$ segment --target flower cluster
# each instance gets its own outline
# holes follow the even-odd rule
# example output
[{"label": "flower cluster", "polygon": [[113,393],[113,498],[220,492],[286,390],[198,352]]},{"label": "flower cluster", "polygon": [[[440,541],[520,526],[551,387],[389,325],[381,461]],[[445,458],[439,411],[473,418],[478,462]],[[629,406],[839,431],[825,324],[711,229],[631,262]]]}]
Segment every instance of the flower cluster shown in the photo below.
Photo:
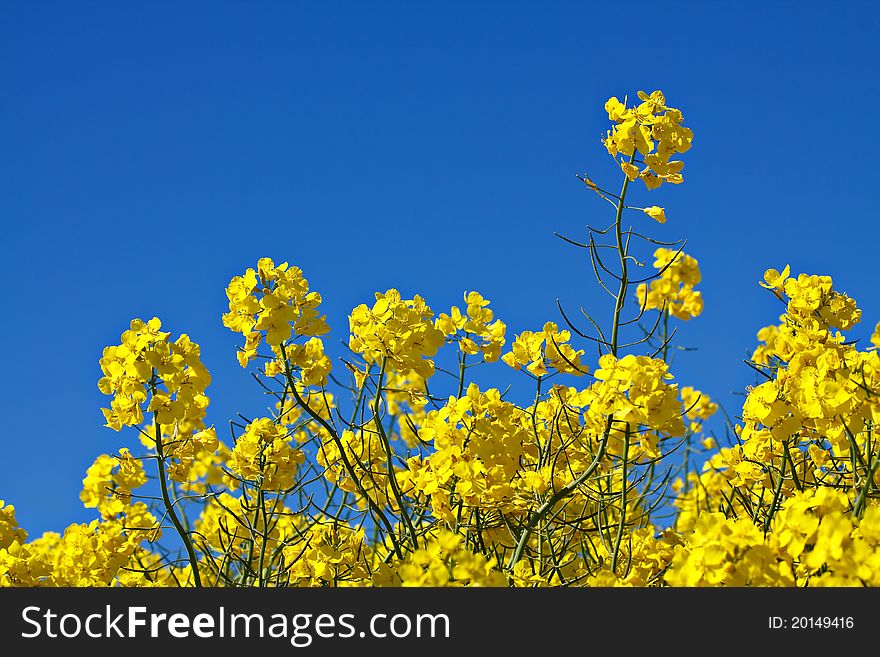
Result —
[{"label": "flower cluster", "polygon": [[692,433],[699,433],[702,429],[702,422],[712,417],[718,411],[718,405],[712,401],[710,397],[690,386],[686,386],[680,389],[681,396],[685,410],[685,415],[691,422],[689,429]]},{"label": "flower cluster", "polygon": [[0,577],[3,585],[20,586],[102,587],[118,584],[121,569],[128,565],[143,537],[118,521],[96,521],[86,524],[70,524],[61,535],[50,532],[35,540],[27,543],[14,541],[6,548],[0,549]]},{"label": "flower cluster", "polygon": [[474,355],[481,353],[485,362],[493,362],[498,360],[501,350],[505,343],[506,324],[499,320],[493,320],[494,316],[493,311],[486,307],[491,303],[476,291],[465,292],[466,314],[462,314],[457,306],[452,307],[449,315],[441,313],[434,324],[447,338],[457,342],[461,352],[466,355]]},{"label": "flower cluster", "polygon": [[344,491],[357,496],[357,502],[361,507],[369,505],[371,501],[381,506],[387,505],[392,496],[387,452],[378,432],[367,427],[356,431],[345,430],[339,435],[326,436],[321,444],[315,460],[323,469],[323,476],[330,482]]},{"label": "flower cluster", "polygon": [[102,393],[114,396],[109,409],[102,409],[108,426],[118,431],[124,426],[135,426],[143,421],[143,406],[148,397],[148,392],[152,393],[147,411],[156,413],[157,421],[165,425],[176,425],[187,431],[201,426],[209,400],[203,393],[212,379],[201,361],[199,347],[184,333],[173,343],[168,341],[170,333],[161,331],[161,321],[154,317],[146,323],[139,319],[132,320],[129,330],[122,333],[120,345],[106,347],[100,362],[103,375],[98,385]]},{"label": "flower cluster", "polygon": [[324,521],[313,524],[303,536],[301,541],[289,546],[285,546],[283,550],[285,562],[290,569],[289,576],[291,586],[306,587],[338,587],[371,585],[374,569],[381,569],[378,565],[372,566],[372,551],[366,542],[364,529],[354,529],[344,524]]},{"label": "flower cluster", "polygon": [[[850,329],[860,320],[861,312],[852,299],[834,290],[830,277],[801,275],[796,278],[778,277],[772,288],[777,295],[787,299],[787,306],[780,325],[759,333],[767,342],[754,353],[754,361],[768,370],[768,379],[751,390],[743,406],[744,436],[756,444],[748,453],[759,451],[763,457],[794,439],[794,445],[812,445],[818,449],[830,448],[833,457],[848,456],[852,447],[858,449],[868,439],[874,419],[880,412],[880,402],[874,392],[880,385],[880,358],[875,350],[859,351],[855,344],[846,341],[841,331]],[[776,278],[773,272],[767,272],[767,281]]]},{"label": "flower cluster", "polygon": [[503,401],[497,388],[482,392],[475,384],[471,384],[462,398],[451,397],[442,408],[429,411],[418,429],[419,441],[433,445],[433,452],[425,458],[416,456],[409,460],[409,479],[418,494],[430,500],[434,515],[439,518],[452,519],[455,513],[453,509],[459,502],[466,509],[482,509],[486,512],[514,512],[517,508],[515,492],[517,473],[524,461],[534,461],[537,454],[534,437],[528,429],[528,416],[512,403]]},{"label": "flower cluster", "polygon": [[265,490],[281,490],[292,487],[296,478],[297,466],[304,462],[304,455],[301,450],[291,447],[291,439],[285,427],[268,418],[259,418],[249,423],[242,434],[237,440],[229,458],[229,467],[241,480],[256,481],[259,488]]},{"label": "flower cluster", "polygon": [[132,457],[128,449],[122,449],[119,456],[100,455],[88,469],[84,481],[80,498],[86,508],[97,508],[103,517],[110,518],[124,512],[130,503],[132,490],[144,485],[147,481],[147,477],[139,460]]},{"label": "flower cluster", "polygon": [[517,335],[511,346],[512,351],[505,354],[502,359],[506,364],[515,369],[524,368],[534,376],[547,376],[552,368],[558,372],[571,374],[578,376],[587,373],[587,368],[581,364],[580,360],[584,350],[575,350],[569,343],[572,334],[566,330],[560,331],[557,324],[548,321],[540,332],[525,331]]},{"label": "flower cluster", "polygon": [[276,266],[271,258],[260,258],[256,269],[248,268],[243,276],[234,276],[227,287],[226,292],[229,302],[229,312],[223,315],[224,326],[245,336],[245,345],[238,353],[238,361],[244,368],[257,354],[258,348],[263,340],[278,353],[278,348],[294,336],[318,336],[329,332],[324,316],[319,315],[318,308],[322,300],[320,293],[309,290],[309,285],[299,267],[289,267],[286,261]]},{"label": "flower cluster", "polygon": [[[667,106],[664,94],[660,91],[654,91],[650,95],[640,91],[637,96],[642,101],[639,105],[628,108],[615,97],[610,98],[604,106],[609,118],[616,123],[602,142],[613,157],[623,156],[618,163],[629,180],[642,179],[648,189],[655,189],[665,182],[676,184],[682,183],[683,161],[670,159],[675,155],[690,150],[694,132],[682,125],[683,116],[680,110]],[[641,164],[645,167],[640,170],[637,164]]]},{"label": "flower cluster", "polygon": [[462,545],[462,537],[449,531],[440,531],[438,535],[430,538],[427,547],[414,551],[405,563],[399,566],[397,573],[401,587],[420,587],[507,586],[507,581],[503,574],[496,568],[496,561],[481,554],[474,554]]},{"label": "flower cluster", "polygon": [[848,498],[843,492],[823,486],[797,493],[787,501],[774,518],[769,532],[764,532],[747,517],[732,518],[721,512],[704,512],[697,518],[692,531],[685,535],[684,542],[676,548],[674,557],[665,578],[669,584],[677,586],[880,586],[880,507],[870,506],[861,519],[852,517]]},{"label": "flower cluster", "polygon": [[654,267],[660,275],[649,283],[640,283],[636,289],[636,295],[643,310],[662,310],[681,320],[687,320],[700,315],[703,309],[703,301],[701,293],[693,288],[701,282],[701,273],[696,259],[682,252],[660,247],[654,251]]},{"label": "flower cluster", "polygon": [[432,322],[433,312],[422,297],[416,295],[411,299],[403,299],[397,290],[391,289],[384,293],[375,293],[376,300],[372,307],[362,304],[353,309],[349,318],[350,332],[349,348],[371,364],[385,364],[388,370],[404,374],[414,371],[423,378],[429,378],[434,372],[434,363],[431,359],[437,352],[444,340],[444,333]]},{"label": "flower cluster", "polygon": [[[654,453],[658,434],[674,437],[684,435],[682,404],[679,398],[677,384],[668,383],[672,377],[664,360],[643,356],[628,355],[619,359],[608,353],[599,359],[599,368],[595,373],[596,382],[588,389],[585,423],[598,433],[610,425],[612,431],[617,435],[623,432],[623,425],[633,432],[633,439],[641,441],[643,449],[649,454]],[[635,432],[637,427],[643,427],[647,431]]]},{"label": "flower cluster", "polygon": [[689,473],[686,489],[678,496],[678,529],[690,533],[667,578],[672,584],[844,585],[877,585],[873,570],[877,557],[876,526],[879,515],[873,490],[877,484],[876,455],[871,438],[880,410],[880,359],[875,349],[859,350],[855,342],[846,340],[843,333],[858,323],[862,314],[851,298],[835,290],[829,276],[791,275],[789,266],[780,271],[768,269],[761,284],[787,305],[778,325],[763,328],[758,335],[763,344],[753,353],[753,365],[765,375],[763,381],[749,390],[742,409],[743,424],[737,428],[738,444],[711,453],[701,473]]},{"label": "flower cluster", "polygon": [[24,529],[19,528],[15,513],[15,507],[11,505],[6,505],[4,501],[0,499],[0,549],[6,549],[13,543],[22,543],[27,539],[27,534]]},{"label": "flower cluster", "polygon": [[[137,319],[131,321],[129,330],[122,333],[119,346],[106,347],[100,362],[103,375],[98,384],[100,391],[113,396],[110,409],[102,409],[108,426],[118,431],[128,425],[134,426],[144,422],[144,412],[152,413],[153,422],[138,430],[143,445],[160,458],[170,477],[176,482],[188,482],[197,464],[211,458],[219,446],[214,429],[206,427],[204,421],[209,403],[205,391],[212,378],[201,360],[200,347],[184,333],[170,343],[170,332],[161,331],[161,321],[155,317],[147,322]],[[104,514],[101,486],[108,486],[116,491],[116,507],[125,499],[134,482],[143,477],[140,463],[124,449],[117,460],[105,455],[95,462],[86,481],[82,499],[90,507],[96,507]],[[117,464],[120,470],[111,477],[110,470]]]}]

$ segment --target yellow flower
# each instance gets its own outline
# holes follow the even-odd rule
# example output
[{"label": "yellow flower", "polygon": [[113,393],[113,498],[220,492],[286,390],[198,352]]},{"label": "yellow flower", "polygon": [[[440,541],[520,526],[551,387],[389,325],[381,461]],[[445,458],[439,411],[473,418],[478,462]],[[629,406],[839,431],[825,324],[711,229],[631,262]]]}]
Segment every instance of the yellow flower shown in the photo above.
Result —
[{"label": "yellow flower", "polygon": [[547,322],[541,332],[526,331],[516,336],[511,351],[502,357],[503,362],[515,369],[524,368],[534,376],[544,376],[548,374],[551,367],[559,372],[568,373],[577,376],[587,373],[588,368],[580,363],[584,350],[576,350],[568,343],[571,337],[570,332],[566,330],[560,331],[555,323]]},{"label": "yellow flower", "polygon": [[678,319],[688,320],[701,314],[703,307],[702,293],[694,289],[701,281],[701,273],[696,259],[682,252],[660,247],[654,251],[655,260],[654,265],[660,276],[649,283],[640,283],[636,289],[636,295],[642,308],[646,310],[664,310]]},{"label": "yellow flower", "polygon": [[[619,159],[619,165],[630,180],[641,178],[648,189],[655,189],[665,182],[680,184],[683,180],[682,171],[684,162],[670,158],[690,149],[693,138],[693,132],[682,125],[683,116],[680,110],[667,106],[665,95],[658,89],[649,95],[642,91],[637,92],[641,103],[629,109],[614,96],[605,105],[609,118],[615,123],[602,141],[610,155],[616,159],[620,156],[631,160]],[[634,162],[636,153],[643,157],[644,169],[640,171]]]},{"label": "yellow flower", "polygon": [[786,280],[790,273],[790,268],[787,264],[781,273],[775,269],[767,269],[764,274],[764,281],[759,284],[768,289],[777,289],[782,290]]},{"label": "yellow flower", "polygon": [[666,217],[664,208],[656,206],[651,206],[643,209],[643,211],[649,216],[657,221],[657,222],[662,224],[666,222]]},{"label": "yellow flower", "polygon": [[631,181],[635,180],[639,177],[640,173],[638,167],[628,162],[621,162],[620,164],[621,168],[627,177]]},{"label": "yellow flower", "polygon": [[285,262],[276,266],[271,258],[260,258],[256,269],[248,268],[243,276],[234,276],[226,289],[230,311],[223,315],[223,324],[232,330],[243,334],[247,340],[245,346],[239,353],[239,362],[243,368],[257,355],[257,350],[263,339],[272,348],[275,355],[280,356],[280,346],[292,338],[320,336],[329,331],[324,316],[319,315],[318,308],[322,301],[321,295],[309,289],[309,285],[300,268],[290,266]]},{"label": "yellow flower", "polygon": [[430,357],[434,356],[444,341],[444,333],[432,322],[433,312],[421,296],[416,295],[411,299],[404,299],[396,289],[389,289],[386,293],[375,293],[376,300],[372,307],[362,304],[353,309],[349,318],[350,332],[349,347],[352,351],[361,355],[366,362],[379,364],[384,361],[388,370],[404,374],[412,370],[416,372],[423,378],[428,378],[434,374],[434,363]]}]

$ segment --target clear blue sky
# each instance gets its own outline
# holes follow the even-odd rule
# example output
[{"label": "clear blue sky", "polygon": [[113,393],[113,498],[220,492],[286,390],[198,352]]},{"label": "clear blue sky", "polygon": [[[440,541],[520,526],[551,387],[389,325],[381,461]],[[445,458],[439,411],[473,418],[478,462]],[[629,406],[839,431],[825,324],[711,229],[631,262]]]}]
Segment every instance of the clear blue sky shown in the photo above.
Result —
[{"label": "clear blue sky", "polygon": [[742,358],[754,346],[756,329],[775,320],[779,308],[755,283],[768,265],[828,275],[858,300],[866,316],[859,337],[880,318],[877,264],[876,108],[880,106],[876,14],[870,3],[750,2],[523,3],[498,1],[433,3],[159,2],[96,3],[4,2],[0,11],[0,210],[3,232],[0,409],[3,425],[0,497],[16,505],[22,523],[33,535],[93,516],[77,500],[84,471],[97,453],[114,451],[131,440],[101,427],[98,357],[133,317],[159,316],[174,333],[185,331],[202,344],[205,361],[214,375],[210,421],[222,427],[237,410],[256,412],[263,400],[233,357],[238,338],[220,325],[227,281],[264,254],[300,265],[324,299],[335,339],[346,339],[348,310],[390,286],[423,294],[437,310],[447,309],[467,289],[479,289],[514,333],[559,318],[553,300],[594,309],[601,300],[583,254],[553,238],[553,230],[580,237],[587,222],[609,222],[607,211],[573,176],[586,171],[619,185],[598,139],[607,125],[602,106],[607,97],[662,87],[696,133],[694,147],[685,157],[685,185],[638,195],[634,201],[666,206],[669,223],[648,226],[660,239],[686,238],[704,273],[705,314],[681,328],[680,341],[697,349],[674,363],[678,380],[705,390],[736,412],[736,391],[754,380]]}]

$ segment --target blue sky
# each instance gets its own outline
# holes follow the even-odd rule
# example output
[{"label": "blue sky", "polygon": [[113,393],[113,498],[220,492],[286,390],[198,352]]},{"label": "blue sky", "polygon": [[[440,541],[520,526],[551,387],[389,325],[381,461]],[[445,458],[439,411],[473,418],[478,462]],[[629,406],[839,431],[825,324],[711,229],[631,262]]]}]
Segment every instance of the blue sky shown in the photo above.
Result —
[{"label": "blue sky", "polygon": [[[4,3],[0,11],[0,215],[3,227],[2,298],[5,315],[0,334],[6,350],[0,387],[4,432],[0,492],[32,535],[93,517],[77,500],[84,471],[97,453],[114,451],[134,440],[101,427],[98,357],[134,317],[159,316],[170,330],[192,335],[214,376],[210,421],[222,427],[236,411],[258,412],[262,397],[235,361],[236,336],[221,326],[227,281],[264,254],[299,265],[323,297],[335,340],[347,338],[347,311],[389,287],[423,295],[440,312],[474,288],[485,294],[512,334],[558,318],[554,299],[609,315],[582,253],[559,242],[553,231],[582,238],[586,223],[609,223],[608,211],[573,175],[584,172],[616,189],[620,179],[598,140],[608,124],[602,107],[608,96],[662,88],[696,134],[683,185],[650,193],[640,189],[633,203],[665,206],[669,220],[663,227],[635,217],[660,240],[685,237],[703,272],[704,315],[680,327],[679,342],[698,349],[676,358],[676,379],[704,390],[736,413],[737,393],[754,378],[742,360],[755,343],[755,331],[778,316],[779,306],[756,284],[766,266],[833,275],[837,287],[857,297],[866,319],[854,335],[864,338],[880,317],[876,261],[877,219],[873,113],[880,104],[875,39],[879,22],[869,3],[525,3],[516,1],[427,3],[162,2],[152,3]],[[498,382],[511,378],[499,363]]]}]

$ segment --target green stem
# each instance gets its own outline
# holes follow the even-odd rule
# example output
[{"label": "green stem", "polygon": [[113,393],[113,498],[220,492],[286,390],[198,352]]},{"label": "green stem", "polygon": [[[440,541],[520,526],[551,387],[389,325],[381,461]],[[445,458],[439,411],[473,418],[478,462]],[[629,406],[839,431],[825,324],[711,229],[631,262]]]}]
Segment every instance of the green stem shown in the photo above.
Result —
[{"label": "green stem", "polygon": [[777,483],[768,513],[764,523],[764,532],[765,536],[769,532],[772,519],[780,505],[779,501],[782,487],[785,477],[785,472],[787,464],[787,460],[783,460],[778,482]]},{"label": "green stem", "polygon": [[621,270],[621,274],[614,312],[611,336],[611,353],[616,357],[618,352],[619,339],[620,319],[625,302],[629,286],[627,252],[623,239],[622,222],[622,216],[625,205],[625,199],[630,180],[625,176],[616,210],[615,221],[615,235]]},{"label": "green stem", "polygon": [[260,588],[264,587],[266,583],[265,574],[265,558],[269,532],[269,523],[265,506],[265,495],[261,485],[258,495],[258,510],[262,516],[261,545],[258,566],[258,584]]},{"label": "green stem", "polygon": [[622,472],[622,486],[618,528],[615,540],[612,558],[611,570],[616,576],[616,571],[618,562],[620,547],[625,527],[626,519],[627,488],[628,484],[627,478],[628,474],[628,452],[630,444],[630,426],[627,422],[625,429],[624,451],[623,455]]},{"label": "green stem", "polygon": [[662,332],[662,360],[668,364],[668,349],[669,345],[668,342],[669,338],[668,333],[669,311],[667,309],[663,311]]},{"label": "green stem", "polygon": [[418,549],[418,537],[404,505],[403,496],[396,479],[393,461],[393,452],[386,433],[382,424],[379,412],[387,363],[387,358],[383,358],[373,405],[374,421],[386,452],[389,483],[400,510],[400,515],[403,520],[412,541],[413,549]]},{"label": "green stem", "polygon": [[396,555],[402,560],[403,554],[397,541],[393,527],[382,510],[363,487],[347,456],[344,446],[334,428],[323,418],[314,411],[302,398],[296,388],[286,351],[284,344],[280,345],[284,362],[285,377],[296,400],[309,416],[321,425],[329,434],[335,443],[340,454],[340,458],[346,471],[374,514],[385,526]]},{"label": "green stem", "polygon": [[793,460],[788,443],[784,440],[783,445],[784,455],[788,461],[791,468],[792,476],[794,484],[796,488],[799,492],[803,492],[803,488],[797,475],[796,466]]},{"label": "green stem", "polygon": [[[191,566],[194,585],[199,588],[202,586],[198,566],[198,562],[193,545],[187,532],[180,521],[170,498],[167,482],[161,432],[161,426],[154,412],[155,436],[159,480],[162,498],[166,511],[183,543]],[[150,389],[155,395],[155,386]]]},{"label": "green stem", "polygon": [[[512,569],[519,560],[534,529],[553,508],[560,501],[571,495],[581,484],[589,478],[598,467],[604,457],[613,422],[613,415],[608,415],[606,427],[595,458],[581,475],[555,493],[531,515],[522,532],[507,565],[508,569]],[[626,206],[625,199],[630,180],[625,176],[616,207],[615,220],[615,235],[621,270],[618,292],[614,310],[610,346],[612,354],[616,357],[618,352],[621,317],[629,286],[628,273],[627,250],[623,239],[622,222],[623,212]],[[629,161],[635,158],[635,151]]]},{"label": "green stem", "polygon": [[854,504],[852,516],[853,519],[859,518],[866,502],[868,493],[873,483],[874,474],[880,462],[880,450],[878,450],[871,462],[866,474],[867,474],[865,483],[860,492]]},{"label": "green stem", "polygon": [[599,448],[594,459],[587,468],[579,477],[560,489],[548,500],[540,506],[530,518],[522,532],[512,555],[508,563],[508,569],[512,569],[519,560],[526,545],[534,529],[553,508],[558,502],[572,494],[575,490],[595,472],[604,457],[613,419],[609,416],[604,434],[599,444]]},{"label": "green stem", "polygon": [[464,390],[464,386],[466,366],[466,354],[461,351],[459,359],[459,372],[458,391],[456,397],[461,398]]}]

